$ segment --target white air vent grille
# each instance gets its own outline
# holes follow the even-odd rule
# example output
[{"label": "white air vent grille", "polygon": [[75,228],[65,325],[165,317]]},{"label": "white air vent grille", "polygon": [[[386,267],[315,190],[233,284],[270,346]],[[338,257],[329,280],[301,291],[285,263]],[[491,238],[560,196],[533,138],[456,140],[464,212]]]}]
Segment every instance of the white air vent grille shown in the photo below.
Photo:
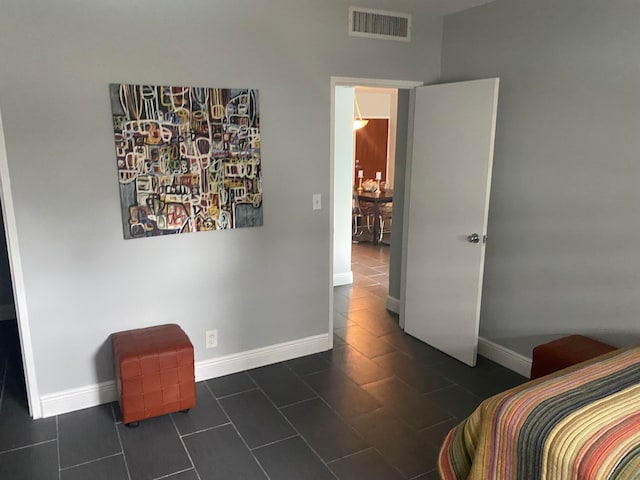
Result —
[{"label": "white air vent grille", "polygon": [[411,14],[400,13],[356,7],[349,7],[349,35],[353,36],[382,39],[410,42],[411,30]]}]

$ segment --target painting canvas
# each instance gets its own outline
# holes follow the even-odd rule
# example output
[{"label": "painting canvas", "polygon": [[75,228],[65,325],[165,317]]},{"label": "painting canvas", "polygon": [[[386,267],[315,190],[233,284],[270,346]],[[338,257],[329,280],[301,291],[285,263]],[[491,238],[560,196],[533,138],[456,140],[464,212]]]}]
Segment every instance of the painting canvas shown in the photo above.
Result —
[{"label": "painting canvas", "polygon": [[260,141],[260,116],[257,90],[117,84],[110,84],[110,93],[124,238],[129,239],[192,232],[259,226],[263,223]]}]

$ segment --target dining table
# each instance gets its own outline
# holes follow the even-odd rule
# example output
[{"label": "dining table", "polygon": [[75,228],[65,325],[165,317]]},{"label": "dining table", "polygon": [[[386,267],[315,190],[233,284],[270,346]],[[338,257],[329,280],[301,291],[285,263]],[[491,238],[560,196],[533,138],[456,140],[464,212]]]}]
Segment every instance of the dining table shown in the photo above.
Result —
[{"label": "dining table", "polygon": [[357,192],[358,201],[372,203],[372,207],[374,220],[373,225],[373,244],[377,245],[379,242],[380,214],[380,204],[392,203],[393,199],[393,189],[383,189],[377,192],[361,191]]}]

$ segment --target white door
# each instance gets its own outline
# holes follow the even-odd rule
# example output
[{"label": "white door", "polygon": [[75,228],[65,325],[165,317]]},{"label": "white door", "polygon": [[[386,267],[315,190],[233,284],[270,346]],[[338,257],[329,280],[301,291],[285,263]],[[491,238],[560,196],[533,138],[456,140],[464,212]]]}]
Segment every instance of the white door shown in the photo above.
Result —
[{"label": "white door", "polygon": [[409,190],[408,212],[404,226],[403,270],[401,320],[407,333],[472,366],[476,363],[486,233],[493,154],[499,79],[482,80],[429,86],[416,88],[412,161],[407,174]]}]

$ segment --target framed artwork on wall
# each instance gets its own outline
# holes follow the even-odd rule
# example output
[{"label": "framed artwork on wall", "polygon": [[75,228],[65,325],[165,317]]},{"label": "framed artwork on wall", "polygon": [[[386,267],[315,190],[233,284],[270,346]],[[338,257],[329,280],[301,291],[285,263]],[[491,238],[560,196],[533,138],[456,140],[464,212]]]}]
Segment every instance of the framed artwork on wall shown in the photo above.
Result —
[{"label": "framed artwork on wall", "polygon": [[118,84],[110,84],[110,94],[124,239],[128,239],[203,231],[262,226],[263,222],[261,169],[259,96],[257,90]]}]

